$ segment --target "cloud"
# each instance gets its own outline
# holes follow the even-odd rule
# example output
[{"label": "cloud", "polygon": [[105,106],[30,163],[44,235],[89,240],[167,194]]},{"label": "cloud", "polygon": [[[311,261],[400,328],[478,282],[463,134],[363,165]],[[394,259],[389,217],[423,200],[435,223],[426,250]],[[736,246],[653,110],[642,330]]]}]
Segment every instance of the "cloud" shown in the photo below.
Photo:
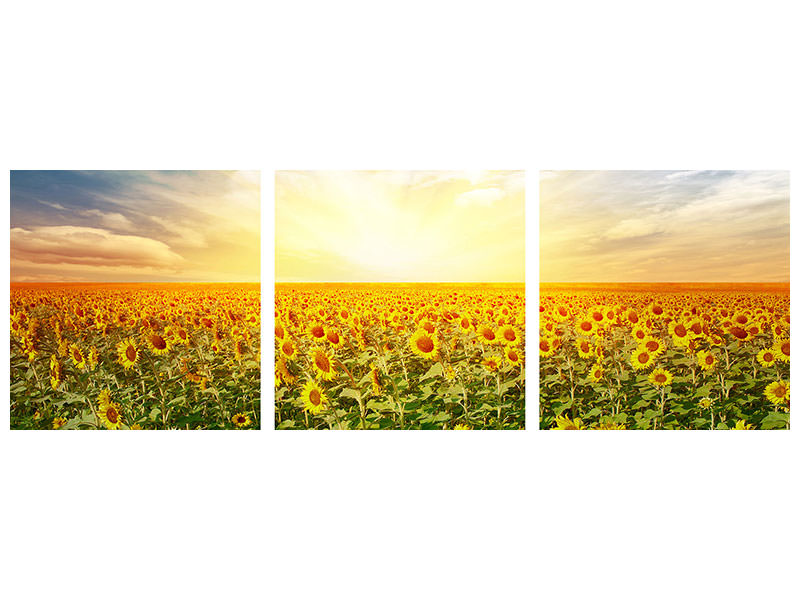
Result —
[{"label": "cloud", "polygon": [[57,265],[62,264],[113,267],[145,267],[168,271],[176,269],[183,263],[184,259],[173,251],[165,243],[141,236],[115,234],[103,229],[86,227],[62,226],[29,228],[12,228],[10,233],[11,241],[11,261],[23,261],[28,263]]},{"label": "cloud", "polygon": [[605,236],[607,239],[616,240],[644,236],[662,232],[662,228],[657,224],[649,220],[642,218],[632,218],[619,221],[615,226],[606,232]]},{"label": "cloud", "polygon": [[79,215],[90,217],[96,217],[99,222],[99,224],[106,228],[121,230],[131,230],[134,226],[132,222],[126,217],[120,213],[106,213],[96,209],[92,209],[88,210],[80,211]]},{"label": "cloud", "polygon": [[504,198],[507,192],[499,188],[484,188],[463,193],[456,197],[455,202],[456,206],[491,206],[496,202]]},{"label": "cloud", "polygon": [[41,200],[37,201],[44,205],[59,210],[67,210],[65,207],[58,203],[54,202],[49,202]]}]

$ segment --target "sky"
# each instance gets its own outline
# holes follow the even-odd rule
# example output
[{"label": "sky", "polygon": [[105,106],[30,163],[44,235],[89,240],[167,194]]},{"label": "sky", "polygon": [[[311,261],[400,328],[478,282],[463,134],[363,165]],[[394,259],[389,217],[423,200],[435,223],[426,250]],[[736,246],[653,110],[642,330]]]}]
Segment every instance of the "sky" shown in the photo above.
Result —
[{"label": "sky", "polygon": [[278,282],[524,282],[524,171],[444,172],[438,171],[280,171],[276,173],[276,278]]},{"label": "sky", "polygon": [[11,280],[17,282],[96,282],[191,281],[239,282],[260,280],[260,172],[226,171],[11,171]]},{"label": "sky", "polygon": [[745,282],[789,282],[789,171],[543,171],[540,177],[540,281],[545,282]]}]

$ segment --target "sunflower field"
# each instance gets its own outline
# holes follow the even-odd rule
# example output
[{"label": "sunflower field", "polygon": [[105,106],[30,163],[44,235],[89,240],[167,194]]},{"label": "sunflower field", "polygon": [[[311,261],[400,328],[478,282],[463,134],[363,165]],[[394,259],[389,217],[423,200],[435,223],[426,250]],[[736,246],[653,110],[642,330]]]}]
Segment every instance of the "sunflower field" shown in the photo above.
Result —
[{"label": "sunflower field", "polygon": [[10,420],[12,429],[222,429],[258,428],[260,419],[260,286],[256,284],[179,284],[13,285],[11,289],[11,355]]},{"label": "sunflower field", "polygon": [[279,284],[276,288],[275,331],[275,427],[279,429],[524,429],[524,337],[525,303],[523,285],[498,286],[474,284]]},{"label": "sunflower field", "polygon": [[788,285],[654,285],[637,287],[610,284],[606,287],[543,285],[540,290],[540,429],[789,429],[790,375],[789,297]]}]

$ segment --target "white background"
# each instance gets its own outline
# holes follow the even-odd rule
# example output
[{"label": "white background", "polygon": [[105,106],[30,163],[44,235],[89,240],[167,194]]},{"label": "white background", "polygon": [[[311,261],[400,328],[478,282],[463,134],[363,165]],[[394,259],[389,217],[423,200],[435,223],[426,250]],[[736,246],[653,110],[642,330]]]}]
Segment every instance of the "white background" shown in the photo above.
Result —
[{"label": "white background", "polygon": [[[538,169],[659,168],[793,169],[797,167],[797,17],[787,3],[619,2],[285,2],[280,7],[264,2],[160,3],[17,2],[3,6],[2,173],[10,169],[262,169],[262,251],[265,348],[270,350],[274,234],[273,169],[523,169],[527,170],[527,233],[528,331],[535,344],[538,268]],[[6,598],[314,598],[596,598],[797,598],[797,433],[664,432],[557,434],[537,431],[535,346],[529,349],[529,431],[497,433],[142,432],[135,434],[9,432],[6,410],[1,421],[2,587]],[[265,422],[271,420],[271,359],[265,351]]]}]

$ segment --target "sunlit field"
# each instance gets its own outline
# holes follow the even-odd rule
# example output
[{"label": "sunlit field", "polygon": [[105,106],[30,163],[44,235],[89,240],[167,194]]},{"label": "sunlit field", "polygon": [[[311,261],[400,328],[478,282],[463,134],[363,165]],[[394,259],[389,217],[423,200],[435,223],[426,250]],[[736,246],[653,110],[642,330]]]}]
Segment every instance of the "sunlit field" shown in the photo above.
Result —
[{"label": "sunlit field", "polygon": [[260,419],[260,293],[258,284],[159,284],[36,284],[11,286],[11,428],[16,429],[221,429],[258,428]]},{"label": "sunlit field", "polygon": [[276,289],[275,328],[276,367],[275,372],[275,424],[277,429],[524,429],[524,348],[525,300],[523,284],[277,284]]},{"label": "sunlit field", "polygon": [[545,429],[789,429],[790,386],[789,284],[762,285],[756,284],[543,284],[540,289],[539,326],[540,388],[540,428]]}]

